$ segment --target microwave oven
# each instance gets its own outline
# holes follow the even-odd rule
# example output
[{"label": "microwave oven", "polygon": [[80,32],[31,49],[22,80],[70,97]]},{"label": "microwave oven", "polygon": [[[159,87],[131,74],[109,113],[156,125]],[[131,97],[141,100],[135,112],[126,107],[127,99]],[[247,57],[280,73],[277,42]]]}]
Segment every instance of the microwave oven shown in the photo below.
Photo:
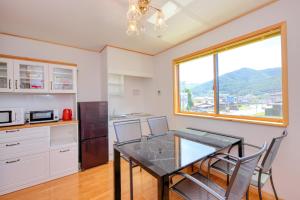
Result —
[{"label": "microwave oven", "polygon": [[25,123],[25,119],[24,110],[23,108],[0,108],[0,127],[7,126],[20,125]]},{"label": "microwave oven", "polygon": [[26,117],[28,122],[32,124],[33,123],[51,122],[59,121],[59,114],[57,109],[54,109],[50,110],[46,110],[30,111],[28,112]]}]

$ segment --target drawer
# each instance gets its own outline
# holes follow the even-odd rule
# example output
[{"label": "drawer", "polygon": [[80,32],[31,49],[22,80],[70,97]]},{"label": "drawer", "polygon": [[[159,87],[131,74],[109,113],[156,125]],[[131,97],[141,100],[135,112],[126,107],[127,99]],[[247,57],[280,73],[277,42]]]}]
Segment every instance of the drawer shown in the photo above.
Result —
[{"label": "drawer", "polygon": [[49,151],[50,143],[50,139],[49,137],[47,138],[38,138],[23,140],[16,138],[17,139],[5,142],[0,141],[0,160],[6,159],[17,156],[21,156],[31,154],[39,153],[47,151]]},{"label": "drawer", "polygon": [[77,145],[72,145],[74,146],[60,147],[62,148],[52,149],[50,152],[50,175],[51,177],[55,177],[67,175],[78,171],[78,149]]},{"label": "drawer", "polygon": [[18,139],[18,140],[38,138],[45,137],[50,137],[50,129],[49,125],[44,127],[27,128],[21,129],[17,129],[4,131],[0,131],[0,142],[7,142],[15,140],[17,137]]},{"label": "drawer", "polygon": [[0,161],[0,194],[1,194],[8,190],[11,191],[16,190],[13,188],[17,188],[24,185],[28,185],[28,186],[32,183],[48,178],[49,174],[49,152],[44,153],[27,156],[20,157],[16,157],[12,159],[9,159]]}]

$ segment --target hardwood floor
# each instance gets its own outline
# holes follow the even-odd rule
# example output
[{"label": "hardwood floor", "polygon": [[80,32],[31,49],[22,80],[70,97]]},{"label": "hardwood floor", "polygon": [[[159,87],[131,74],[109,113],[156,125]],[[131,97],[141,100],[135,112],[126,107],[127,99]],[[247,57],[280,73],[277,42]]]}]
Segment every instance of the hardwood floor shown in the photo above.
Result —
[{"label": "hardwood floor", "polygon": [[[113,200],[113,164],[111,161],[110,163],[72,175],[68,176],[45,183],[25,189],[5,195],[0,196],[0,200]],[[156,179],[143,170],[141,173],[138,166],[134,170],[134,200],[151,200],[156,199],[157,193],[157,184]],[[122,161],[122,200],[129,200],[129,176],[128,163]],[[180,200],[181,198],[171,191],[170,196],[172,200]],[[257,194],[252,191],[250,193],[250,200],[258,199]],[[213,178],[223,186],[225,182],[218,178]],[[263,199],[266,200],[271,199],[268,197]]]}]

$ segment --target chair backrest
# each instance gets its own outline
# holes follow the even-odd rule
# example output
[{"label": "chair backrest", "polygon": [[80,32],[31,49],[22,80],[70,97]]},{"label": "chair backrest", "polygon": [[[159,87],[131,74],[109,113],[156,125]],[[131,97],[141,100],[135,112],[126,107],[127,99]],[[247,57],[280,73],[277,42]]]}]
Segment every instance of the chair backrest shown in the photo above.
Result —
[{"label": "chair backrest", "polygon": [[267,172],[271,169],[273,161],[274,161],[279,149],[281,143],[284,137],[286,137],[288,133],[287,134],[287,130],[284,130],[283,134],[280,136],[272,139],[272,140],[266,152],[262,162],[261,164],[262,170],[262,172]]},{"label": "chair backrest", "polygon": [[118,143],[133,140],[140,139],[142,136],[141,124],[139,119],[135,120],[130,120],[115,122],[113,123],[116,136],[117,140]]},{"label": "chair backrest", "polygon": [[245,194],[250,184],[252,176],[259,160],[261,156],[267,148],[267,144],[265,143],[259,151],[254,154],[250,156],[240,158],[237,162],[235,167],[228,187],[225,195],[226,199],[231,200],[241,200]]},{"label": "chair backrest", "polygon": [[151,135],[156,135],[166,133],[168,131],[169,131],[168,123],[167,118],[166,116],[162,116],[158,117],[154,117],[150,118],[147,119],[148,123],[151,133]]}]

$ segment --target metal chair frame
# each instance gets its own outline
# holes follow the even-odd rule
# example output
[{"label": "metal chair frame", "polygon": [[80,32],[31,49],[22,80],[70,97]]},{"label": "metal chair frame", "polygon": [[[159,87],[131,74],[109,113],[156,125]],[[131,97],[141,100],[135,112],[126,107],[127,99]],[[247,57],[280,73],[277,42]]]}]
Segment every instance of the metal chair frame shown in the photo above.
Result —
[{"label": "metal chair frame", "polygon": [[[266,165],[266,162],[270,155],[271,155],[272,149],[274,147],[276,140],[281,140],[288,135],[287,130],[284,130],[283,134],[281,136],[273,138],[263,157],[263,159],[260,165],[257,166],[255,170],[256,171],[258,172],[258,183],[257,187],[259,196],[259,199],[262,200],[262,185],[261,178],[263,174],[265,174],[269,176],[273,192],[276,199],[277,200],[279,200],[275,187],[272,174],[272,168],[271,166],[273,161],[268,165],[271,165],[266,167],[268,168],[267,170],[265,169]],[[211,158],[208,163],[208,174],[210,174],[210,169],[212,168],[216,170],[220,171],[219,169],[213,167],[213,163],[211,166]],[[244,143],[243,144],[243,145],[258,149],[261,148],[257,146],[252,144]],[[220,172],[225,173],[227,177],[226,179],[227,185],[229,184],[229,180],[230,176],[233,176],[229,173],[226,173],[223,171]],[[230,153],[233,147],[234,146],[231,146],[228,151],[228,155]],[[249,199],[248,193],[250,193],[247,191],[246,199]],[[201,163],[200,168],[201,170],[201,167],[202,163]]]},{"label": "metal chair frame", "polygon": [[[137,119],[133,120],[129,120],[114,122],[113,124],[117,140],[117,145],[122,145],[131,143],[141,141],[142,135],[142,131],[140,119]],[[120,138],[117,132],[117,131],[116,127],[119,125],[133,124],[134,123],[139,123],[140,131],[140,139],[133,139],[125,141],[120,141]],[[122,158],[129,163],[129,170],[130,182],[130,199],[133,200],[133,168],[139,166],[131,160],[131,158],[126,157],[128,156],[121,155]],[[142,170],[142,168],[140,168],[140,173]]]},{"label": "metal chair frame", "polygon": [[[221,195],[207,185],[195,178],[191,175],[181,172],[177,172],[176,174],[181,176],[189,180],[197,185],[219,200],[228,200],[232,188],[236,177],[237,177],[240,168],[242,163],[252,161],[250,160],[257,159],[258,155],[259,157],[265,152],[267,147],[266,143],[264,143],[264,144],[260,149],[259,151],[252,155],[243,157],[241,158],[233,156],[229,154],[223,153],[217,153],[209,157],[210,160],[214,158],[216,158],[222,160],[235,166],[232,174],[231,179],[227,188],[224,196]],[[176,186],[180,181],[178,183],[174,184],[170,189],[174,191],[186,199],[190,198],[185,194],[180,191],[175,189],[174,186]],[[235,160],[237,161],[235,162],[231,161],[222,156],[229,156]],[[207,178],[209,179],[209,175]],[[202,172],[197,172],[200,173]]]},{"label": "metal chair frame", "polygon": [[152,132],[154,132],[153,127],[151,124],[151,120],[155,120],[162,119],[166,120],[167,130],[169,130],[169,128],[168,121],[166,116],[157,116],[159,117],[155,117],[147,118],[148,125],[151,133],[151,135],[157,135]]}]

